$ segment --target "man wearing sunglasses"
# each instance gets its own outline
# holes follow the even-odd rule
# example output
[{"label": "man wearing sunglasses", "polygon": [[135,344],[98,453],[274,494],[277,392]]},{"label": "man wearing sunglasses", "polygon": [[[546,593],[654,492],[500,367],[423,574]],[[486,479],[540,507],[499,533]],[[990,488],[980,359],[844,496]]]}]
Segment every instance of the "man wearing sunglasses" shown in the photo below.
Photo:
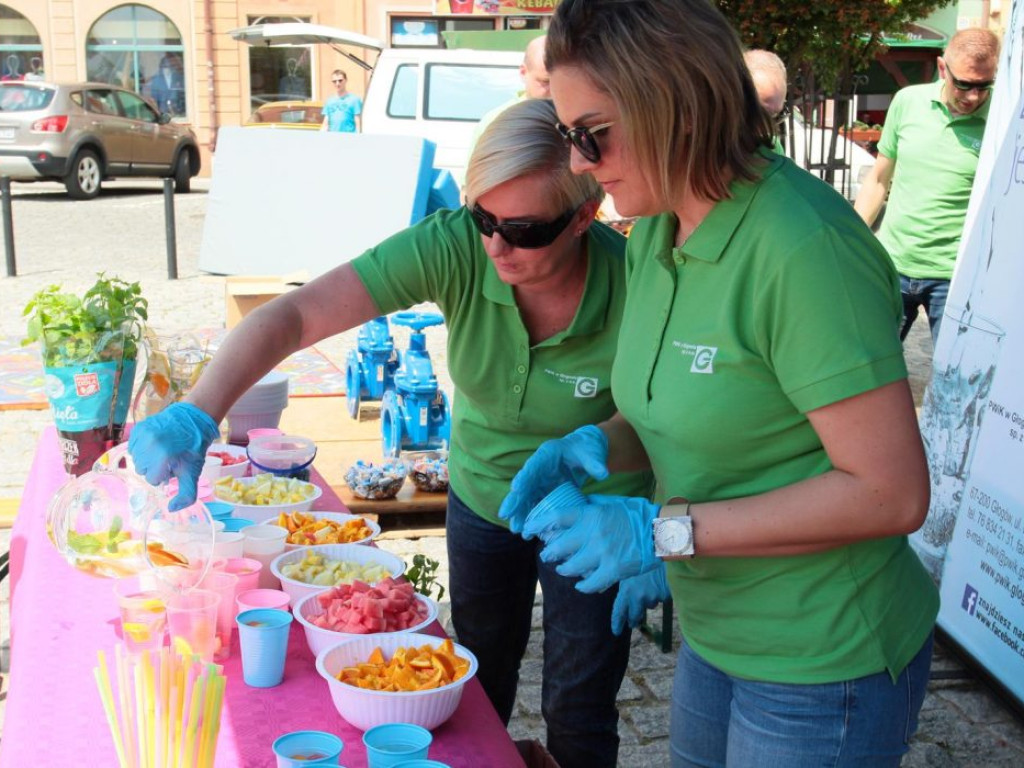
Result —
[{"label": "man wearing sunglasses", "polygon": [[331,81],[337,92],[327,100],[322,110],[323,120],[321,130],[336,132],[357,132],[359,128],[359,117],[361,113],[363,104],[361,99],[357,96],[347,92],[347,75],[342,69],[335,69],[331,75]]},{"label": "man wearing sunglasses", "polygon": [[938,82],[906,87],[897,93],[887,113],[875,165],[863,183],[854,207],[869,226],[874,224],[888,198],[888,204],[877,234],[900,273],[904,312],[901,339],[906,337],[922,306],[927,314],[934,343],[937,338],[966,215],[988,111],[990,93],[995,80],[999,47],[998,37],[986,28],[962,29],[951,38],[943,56],[938,58]]}]

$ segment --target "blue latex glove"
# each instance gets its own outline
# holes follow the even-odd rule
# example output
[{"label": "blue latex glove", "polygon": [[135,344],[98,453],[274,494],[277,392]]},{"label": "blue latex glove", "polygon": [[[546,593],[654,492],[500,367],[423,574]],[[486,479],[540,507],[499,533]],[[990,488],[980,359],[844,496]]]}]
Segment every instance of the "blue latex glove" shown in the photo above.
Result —
[{"label": "blue latex glove", "polygon": [[641,624],[647,610],[669,599],[671,596],[668,585],[665,564],[663,560],[660,565],[652,570],[637,576],[626,579],[620,582],[617,595],[613,605],[611,620],[613,633],[619,636],[626,627],[635,628]]},{"label": "blue latex glove", "polygon": [[617,582],[657,568],[662,561],[655,556],[652,523],[659,514],[661,506],[639,497],[590,495],[588,504],[574,508],[566,508],[532,518],[524,531],[524,537],[548,528],[546,544],[541,553],[543,562],[565,561],[555,569],[560,575],[584,577],[575,587],[582,592],[602,592]]},{"label": "blue latex glove", "polygon": [[192,404],[178,402],[135,425],[130,434],[128,450],[138,474],[143,475],[150,484],[159,485],[174,477],[178,478],[178,493],[170,502],[169,509],[173,511],[182,509],[196,502],[198,479],[203,469],[208,448],[219,435],[218,426],[208,414]]},{"label": "blue latex glove", "polygon": [[561,438],[542,443],[512,480],[509,493],[503,501],[498,513],[499,517],[509,521],[510,530],[514,533],[523,532],[525,519],[533,507],[558,486],[565,482],[573,482],[580,486],[590,478],[604,480],[609,474],[606,464],[608,447],[606,435],[596,425],[586,425]]}]

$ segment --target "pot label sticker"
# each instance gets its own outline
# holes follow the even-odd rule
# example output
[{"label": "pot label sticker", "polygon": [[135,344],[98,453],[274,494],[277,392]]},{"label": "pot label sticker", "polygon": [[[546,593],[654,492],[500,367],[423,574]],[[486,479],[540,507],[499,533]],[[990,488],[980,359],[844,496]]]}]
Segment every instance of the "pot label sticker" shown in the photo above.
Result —
[{"label": "pot label sticker", "polygon": [[88,373],[80,373],[74,375],[75,391],[78,396],[83,398],[99,394],[100,390],[100,386],[98,374],[94,372]]},{"label": "pot label sticker", "polygon": [[136,365],[134,361],[126,361],[117,389],[115,406],[111,415],[111,402],[115,398],[114,385],[117,374],[117,362],[92,363],[86,366],[46,368],[45,373],[45,387],[52,409],[57,429],[66,432],[80,432],[111,425],[111,416],[114,424],[123,424],[126,420],[133,387]]}]

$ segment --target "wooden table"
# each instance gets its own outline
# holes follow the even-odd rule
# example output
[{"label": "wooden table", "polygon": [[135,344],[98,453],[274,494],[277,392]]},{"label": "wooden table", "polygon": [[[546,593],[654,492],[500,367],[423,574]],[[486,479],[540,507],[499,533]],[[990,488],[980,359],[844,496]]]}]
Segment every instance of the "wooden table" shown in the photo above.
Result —
[{"label": "wooden table", "polygon": [[292,397],[282,416],[280,428],[289,434],[304,436],[316,441],[318,451],[315,463],[317,469],[346,506],[355,513],[381,515],[415,513],[445,513],[448,496],[444,493],[428,493],[419,491],[409,479],[394,500],[371,501],[355,497],[344,482],[344,473],[356,460],[381,461],[382,453],[379,408],[373,403],[362,406],[360,421],[353,420],[347,413],[345,397]]}]

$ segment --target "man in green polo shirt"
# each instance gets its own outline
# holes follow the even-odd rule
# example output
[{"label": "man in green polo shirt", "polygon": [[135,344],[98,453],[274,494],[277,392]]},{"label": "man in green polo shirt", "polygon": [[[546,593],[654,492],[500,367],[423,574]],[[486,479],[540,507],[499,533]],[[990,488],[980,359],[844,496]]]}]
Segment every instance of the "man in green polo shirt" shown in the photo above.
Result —
[{"label": "man in green polo shirt", "polygon": [[925,307],[934,343],[937,338],[965,220],[987,116],[990,93],[996,73],[999,42],[995,34],[986,29],[972,28],[956,32],[938,61],[939,81],[907,87],[897,93],[888,111],[874,167],[862,185],[854,207],[869,226],[874,224],[888,195],[888,206],[877,236],[888,251],[900,275],[904,314],[900,337],[905,339],[921,307]]}]

